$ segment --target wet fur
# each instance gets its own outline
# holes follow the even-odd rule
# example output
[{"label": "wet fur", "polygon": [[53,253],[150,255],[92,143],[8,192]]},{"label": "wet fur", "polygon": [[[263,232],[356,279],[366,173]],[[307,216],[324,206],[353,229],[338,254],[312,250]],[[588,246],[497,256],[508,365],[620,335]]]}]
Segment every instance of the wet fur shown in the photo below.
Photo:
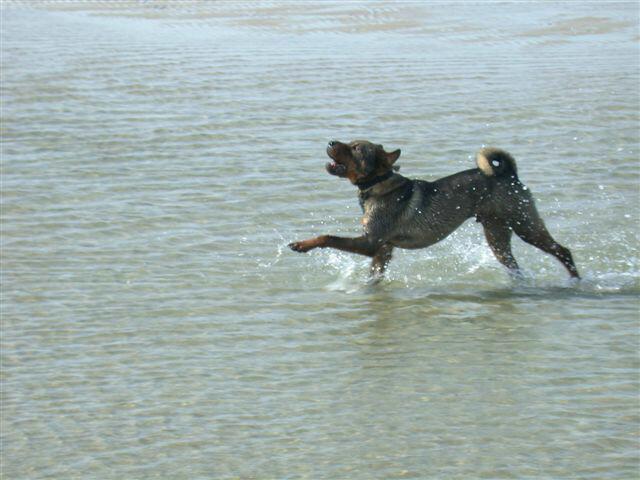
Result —
[{"label": "wet fur", "polygon": [[503,150],[492,148],[481,149],[476,158],[478,168],[466,170],[431,182],[409,179],[397,173],[396,163],[401,151],[386,152],[383,146],[359,139],[348,144],[336,141],[329,142],[327,152],[332,161],[325,167],[330,174],[345,178],[359,188],[359,198],[363,213],[363,234],[355,239],[326,235],[289,244],[294,251],[305,252],[315,248],[331,248],[372,257],[371,272],[373,277],[380,278],[388,265],[394,248],[415,249],[427,247],[445,238],[472,216],[482,224],[486,238],[496,258],[514,274],[519,275],[521,270],[512,254],[510,243],[513,231],[526,242],[556,257],[565,267],[572,277],[579,278],[571,253],[551,237],[538,213],[530,190],[518,180],[516,163],[512,156]]}]

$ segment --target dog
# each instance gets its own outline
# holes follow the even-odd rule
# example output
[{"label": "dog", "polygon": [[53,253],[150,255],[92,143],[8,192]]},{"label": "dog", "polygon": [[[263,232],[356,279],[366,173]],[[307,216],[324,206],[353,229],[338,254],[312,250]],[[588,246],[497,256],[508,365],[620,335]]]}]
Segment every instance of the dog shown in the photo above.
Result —
[{"label": "dog", "polygon": [[474,217],[483,227],[486,239],[497,260],[514,276],[521,276],[521,271],[511,251],[511,239],[513,231],[526,242],[555,257],[563,264],[572,278],[580,278],[570,250],[556,242],[548,231],[536,208],[531,191],[518,179],[516,162],[508,152],[495,148],[482,148],[476,156],[477,168],[466,170],[431,182],[406,178],[397,172],[399,168],[395,164],[401,154],[400,149],[388,153],[382,145],[363,140],[356,140],[347,144],[337,141],[328,142],[327,153],[331,160],[325,167],[329,174],[347,179],[359,189],[359,200],[363,213],[363,234],[356,239],[327,235],[288,244],[293,251],[304,253],[316,248],[332,248],[373,258],[370,273],[373,279],[380,279],[388,265],[394,248],[411,249],[425,248],[444,239],[469,218]]}]

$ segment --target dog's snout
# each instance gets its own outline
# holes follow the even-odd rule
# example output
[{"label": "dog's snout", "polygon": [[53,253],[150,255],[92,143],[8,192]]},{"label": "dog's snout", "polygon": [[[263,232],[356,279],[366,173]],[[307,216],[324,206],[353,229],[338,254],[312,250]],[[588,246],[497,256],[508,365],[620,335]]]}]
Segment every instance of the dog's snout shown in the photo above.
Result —
[{"label": "dog's snout", "polygon": [[328,143],[329,148],[330,147],[333,147],[335,146],[340,142],[333,140]]}]

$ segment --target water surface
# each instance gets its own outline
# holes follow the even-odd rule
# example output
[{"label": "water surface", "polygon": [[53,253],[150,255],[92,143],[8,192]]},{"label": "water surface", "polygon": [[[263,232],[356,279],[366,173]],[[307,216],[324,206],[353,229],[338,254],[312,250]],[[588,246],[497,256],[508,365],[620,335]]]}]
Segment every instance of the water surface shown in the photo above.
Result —
[{"label": "water surface", "polygon": [[[634,478],[639,476],[639,230],[640,183],[638,3],[581,4],[365,2],[92,2],[12,1],[2,5],[2,477],[8,479],[269,478]],[[367,260],[327,250],[298,255],[285,248],[288,242],[324,233],[358,235],[360,214],[353,186],[324,173],[326,141],[366,138],[403,151],[399,163],[405,176],[433,179],[473,166],[474,153],[483,145],[497,145],[512,152],[552,234],[572,250],[584,281],[571,284],[560,263],[516,239],[513,248],[527,278],[514,284],[493,257],[478,225],[470,221],[442,243],[426,250],[398,252],[382,285],[367,286]]]}]

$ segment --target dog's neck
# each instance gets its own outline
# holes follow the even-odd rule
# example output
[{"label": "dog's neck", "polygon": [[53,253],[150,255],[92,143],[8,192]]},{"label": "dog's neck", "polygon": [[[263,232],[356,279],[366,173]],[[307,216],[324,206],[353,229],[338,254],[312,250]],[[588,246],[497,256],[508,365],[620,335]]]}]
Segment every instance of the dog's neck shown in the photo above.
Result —
[{"label": "dog's neck", "polygon": [[408,184],[412,185],[411,181],[401,175],[392,172],[390,176],[384,175],[385,179],[378,181],[368,188],[364,189],[360,188],[358,195],[360,205],[364,210],[364,204],[372,199],[387,195]]},{"label": "dog's neck", "polygon": [[356,182],[355,185],[359,188],[360,192],[363,192],[382,182],[391,178],[394,174],[393,170],[389,170],[388,172],[382,175],[374,177],[374,178],[367,180]]}]

